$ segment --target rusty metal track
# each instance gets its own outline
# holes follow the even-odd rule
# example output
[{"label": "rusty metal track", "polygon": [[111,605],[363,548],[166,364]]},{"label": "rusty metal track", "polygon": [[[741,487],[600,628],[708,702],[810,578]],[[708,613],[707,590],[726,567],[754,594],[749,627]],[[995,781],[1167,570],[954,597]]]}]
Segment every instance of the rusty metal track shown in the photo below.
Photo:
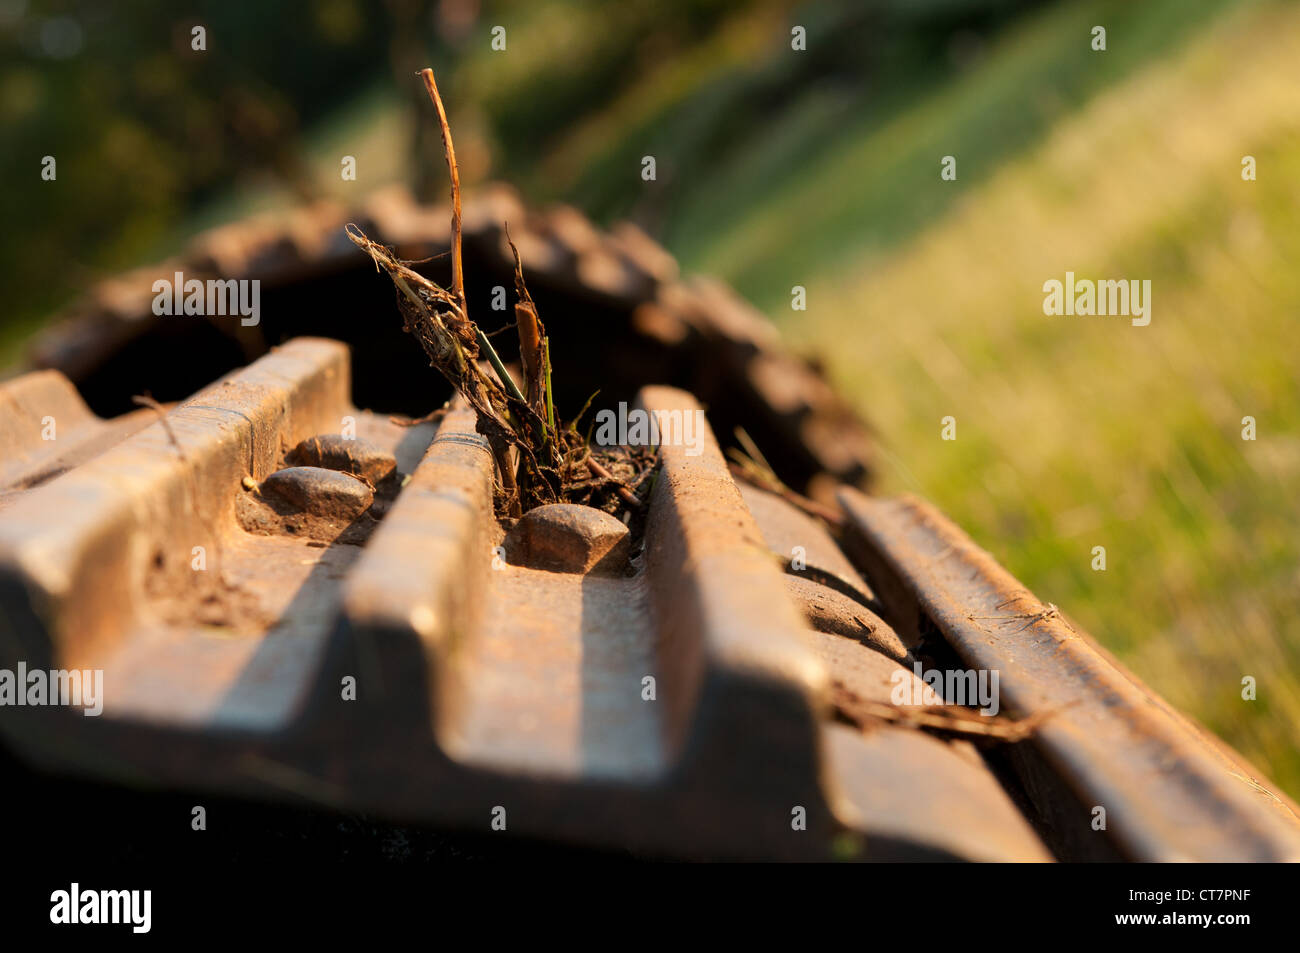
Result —
[{"label": "rusty metal track", "polygon": [[0,462],[0,508],[18,492],[46,481],[90,459],[154,419],[152,411],[143,410],[108,421],[102,420],[91,412],[69,380],[57,371],[36,372],[0,384],[0,446],[6,451]]},{"label": "rusty metal track", "polygon": [[[666,444],[641,532],[585,507],[502,525],[493,513],[494,465],[468,413],[453,406],[440,422],[402,426],[353,402],[425,412],[438,402],[395,319],[355,329],[354,308],[373,306],[373,276],[340,231],[352,219],[412,260],[440,255],[449,241],[447,210],[420,207],[400,188],[374,197],[358,210],[318,204],[277,221],[241,223],[204,234],[173,261],[101,284],[36,346],[37,371],[0,385],[0,667],[102,669],[106,686],[102,717],[56,707],[0,707],[0,736],[36,766],[126,783],[306,802],[440,829],[505,830],[559,842],[684,857],[1024,860],[1272,860],[1300,858],[1298,809],[1223,744],[1178,714],[1056,612],[1040,603],[939,513],[914,500],[875,500],[843,485],[863,480],[870,462],[865,430],[813,367],[783,351],[773,326],[720,283],[680,280],[672,258],[632,225],[601,232],[572,208],[525,209],[510,190],[491,186],[465,207],[466,254],[482,278],[471,299],[514,274],[503,221],[522,253],[556,347],[573,361],[565,407],[613,380],[615,395],[655,413],[707,414],[722,436],[743,425],[790,484],[846,511],[845,530],[834,533],[778,496],[733,481],[712,428],[698,450]],[[923,697],[917,663],[997,671],[1006,709],[1042,722],[1028,740],[975,745],[896,715],[895,689]],[[269,288],[266,323],[158,318],[149,309],[153,279],[177,269],[198,277],[260,278]],[[171,408],[133,410],[128,396],[154,387]],[[347,341],[294,337],[322,326]],[[943,722],[937,701],[917,709]]]},{"label": "rusty metal track", "polygon": [[[293,341],[193,396],[154,422],[56,476],[17,492],[0,514],[0,666],[101,668],[106,706],[98,719],[55,707],[0,708],[5,741],[40,766],[125,781],[303,801],[436,826],[487,830],[501,808],[509,831],[570,842],[692,857],[1046,860],[1051,857],[982,757],[969,745],[886,724],[863,731],[834,719],[828,689],[832,678],[863,698],[886,697],[907,650],[887,622],[868,608],[871,592],[821,529],[806,525],[809,565],[831,575],[794,578],[772,556],[802,524],[780,501],[738,491],[710,431],[699,455],[665,445],[642,540],[623,574],[554,572],[508,559],[492,506],[492,462],[466,413],[454,410],[437,426],[403,428],[351,406],[347,351],[333,341]],[[299,441],[336,433],[349,425],[379,453],[392,453],[398,472],[360,515],[311,509],[312,517],[272,519],[262,496]],[[651,412],[699,410],[684,391],[648,387],[640,399]],[[41,419],[28,410],[8,420],[21,436]],[[845,612],[866,620],[870,629],[840,634]]]},{"label": "rusty metal track", "polygon": [[[913,498],[878,501],[847,488],[839,495],[851,526],[850,543],[909,645],[936,631],[967,667],[999,671],[1003,698],[1021,716],[1049,716],[1029,742],[1020,745],[1012,762],[1028,789],[1035,792],[1044,821],[1054,827],[1061,842],[1087,853],[1086,842],[1106,841],[1120,856],[1135,860],[1300,861],[1300,824],[1293,803],[1259,779],[1259,774],[1171,708],[1099,648],[1092,639],[1033,595],[933,507]],[[1098,806],[1105,809],[1105,831],[1092,827]]]}]

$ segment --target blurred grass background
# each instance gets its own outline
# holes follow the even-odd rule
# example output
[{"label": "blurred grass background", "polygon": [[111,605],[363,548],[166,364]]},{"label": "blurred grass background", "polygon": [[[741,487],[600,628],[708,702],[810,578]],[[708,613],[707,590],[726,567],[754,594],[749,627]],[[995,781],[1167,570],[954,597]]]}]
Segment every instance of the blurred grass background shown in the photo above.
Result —
[{"label": "blurred grass background", "polygon": [[[445,194],[437,139],[411,73],[432,62],[447,100],[466,183],[506,178],[534,201],[569,200],[601,221],[632,216],[678,255],[686,271],[721,275],[778,322],[793,348],[823,357],[836,381],[879,431],[881,492],[916,491],[935,501],[1045,600],[1055,602],[1159,690],[1300,796],[1300,351],[1295,330],[1300,294],[1300,6],[1275,0],[1145,0],[1141,3],[1010,0],[756,0],[533,0],[529,2],[324,0],[302,5],[136,2],[110,12],[100,3],[0,1],[0,107],[10,224],[0,241],[7,308],[0,320],[0,366],[17,359],[23,338],[95,276],[165,256],[182,238],[216,222],[322,195],[348,200],[398,180],[437,200]],[[1120,318],[1044,317],[1041,285],[1070,269],[1080,276],[1152,279],[1152,325],[1136,329]],[[59,158],[57,184],[38,180],[43,154]],[[188,49],[192,24],[208,26],[208,52]],[[341,155],[357,156],[358,182],[339,179]],[[808,311],[790,311],[791,286],[808,288]],[[1241,180],[1241,156],[1258,158],[1259,181]],[[657,157],[657,181],[640,181],[641,156]],[[790,50],[790,28],[806,27],[808,52]],[[1090,50],[1092,25],[1107,27],[1107,51]],[[939,179],[943,155],[957,157],[957,181]],[[956,417],[958,440],[940,440],[940,418]],[[507,51],[490,49],[492,25],[506,26]],[[1241,440],[1243,416],[1257,418],[1258,441]],[[1258,680],[1257,700],[1241,699],[1242,676]],[[1107,548],[1107,571],[1089,568],[1096,545]]]}]

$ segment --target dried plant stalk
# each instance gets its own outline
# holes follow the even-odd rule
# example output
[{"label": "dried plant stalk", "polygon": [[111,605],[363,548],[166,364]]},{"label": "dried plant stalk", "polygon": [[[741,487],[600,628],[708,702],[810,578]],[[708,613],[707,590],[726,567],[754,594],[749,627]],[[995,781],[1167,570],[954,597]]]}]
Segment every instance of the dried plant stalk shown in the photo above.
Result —
[{"label": "dried plant stalk", "polygon": [[[488,439],[501,474],[507,514],[516,515],[537,502],[553,502],[558,496],[558,478],[546,480],[529,439],[520,436],[508,418],[510,414],[536,416],[521,398],[508,393],[502,382],[489,376],[480,364],[481,345],[486,344],[490,360],[499,374],[505,372],[499,356],[468,318],[457,298],[398,259],[390,249],[368,238],[361,230],[349,224],[347,234],[354,243],[368,253],[377,266],[387,272],[396,287],[405,330],[417,338],[432,363],[463,396],[476,415],[476,429]],[[528,474],[528,485],[520,488],[508,459],[510,447],[518,447],[523,471]],[[554,471],[559,460],[547,461]]]},{"label": "dried plant stalk", "polygon": [[821,519],[833,529],[841,529],[844,518],[834,509],[819,503],[794,491],[782,482],[752,439],[744,429],[737,427],[734,433],[742,448],[729,448],[727,455],[731,462],[729,468],[733,476],[761,489],[774,493],[808,515]]},{"label": "dried plant stalk", "polygon": [[516,320],[524,382],[522,390],[511,376],[491,342],[469,316],[463,274],[460,180],[449,122],[431,69],[419,73],[437,113],[450,180],[452,210],[451,289],[445,289],[400,260],[393,250],[367,237],[357,226],[348,225],[347,234],[393,281],[405,330],[417,338],[433,366],[456,388],[476,414],[476,428],[490,444],[501,478],[500,511],[512,518],[535,506],[577,497],[593,504],[593,493],[603,493],[629,507],[640,508],[642,502],[624,480],[630,477],[639,487],[652,462],[625,450],[598,451],[609,466],[601,463],[576,431],[557,429],[552,389],[549,341],[525,282],[517,248],[509,241],[515,262]]},{"label": "dried plant stalk", "polygon": [[445,159],[449,170],[452,207],[452,290],[460,305],[463,315],[467,310],[464,290],[462,248],[462,219],[459,174],[450,127],[432,69],[427,67],[419,72],[429,96],[438,114],[439,126],[444,148]]},{"label": "dried plant stalk", "polygon": [[1016,743],[1032,736],[1042,724],[1060,709],[1053,709],[1016,720],[1000,716],[985,716],[975,711],[957,706],[943,705],[921,707],[896,705],[863,698],[836,679],[832,684],[832,701],[837,715],[864,730],[876,724],[888,724],[900,727],[924,729],[946,736],[1011,743]]}]

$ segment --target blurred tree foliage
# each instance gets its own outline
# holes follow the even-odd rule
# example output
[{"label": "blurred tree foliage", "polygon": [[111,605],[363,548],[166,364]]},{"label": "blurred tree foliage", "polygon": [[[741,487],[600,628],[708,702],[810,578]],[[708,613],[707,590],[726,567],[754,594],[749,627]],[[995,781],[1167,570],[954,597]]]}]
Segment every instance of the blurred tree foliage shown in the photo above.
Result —
[{"label": "blurred tree foliage", "polygon": [[[0,124],[5,142],[0,168],[4,178],[8,226],[0,236],[0,260],[8,300],[3,325],[29,318],[74,294],[95,274],[132,264],[194,205],[247,175],[275,175],[304,195],[310,191],[298,151],[298,132],[348,96],[359,75],[370,75],[388,54],[389,20],[357,0],[327,0],[298,4],[157,0],[71,0],[29,4],[21,0],[0,0]],[[43,156],[56,158],[57,180],[41,180]],[[206,51],[192,49],[192,29],[198,24],[206,29]]]},{"label": "blurred tree foliage", "polygon": [[[8,227],[0,237],[0,268],[7,300],[0,322],[0,355],[39,320],[102,275],[159,255],[196,208],[248,182],[275,182],[301,199],[316,194],[301,134],[370,87],[387,85],[422,115],[427,105],[413,72],[433,61],[466,140],[481,139],[490,158],[483,172],[511,180],[536,197],[576,199],[599,217],[632,213],[652,229],[685,193],[676,186],[704,164],[743,148],[783,111],[797,111],[809,87],[864,88],[880,70],[881,58],[943,59],[954,27],[1004,18],[1032,0],[828,0],[804,4],[783,0],[321,0],[278,3],[244,0],[0,0],[0,121]],[[442,197],[441,146],[433,123],[411,123],[414,139],[413,185],[424,198]],[[669,154],[654,189],[625,173],[653,148]],[[817,56],[781,56],[792,23],[805,24]],[[507,52],[492,51],[489,32],[497,23],[507,27]],[[57,180],[41,179],[43,157],[57,160]],[[194,27],[204,27],[206,50],[193,49]],[[605,136],[594,149],[586,147],[588,126]]]}]

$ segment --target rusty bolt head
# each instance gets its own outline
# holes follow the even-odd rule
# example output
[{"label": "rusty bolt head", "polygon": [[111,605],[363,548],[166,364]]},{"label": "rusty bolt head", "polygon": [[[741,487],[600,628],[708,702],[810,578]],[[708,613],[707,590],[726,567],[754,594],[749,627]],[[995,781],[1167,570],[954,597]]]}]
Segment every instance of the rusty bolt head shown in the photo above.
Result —
[{"label": "rusty bolt head", "polygon": [[283,469],[271,474],[261,485],[261,494],[276,497],[307,513],[329,519],[342,520],[354,519],[370,507],[373,501],[373,490],[358,477],[334,470],[318,467],[304,466]]},{"label": "rusty bolt head", "polygon": [[338,434],[326,434],[309,438],[296,445],[285,458],[288,463],[299,466],[320,467],[365,477],[373,486],[394,474],[396,467],[395,455],[365,440],[345,438]]},{"label": "rusty bolt head", "polygon": [[513,564],[559,572],[605,574],[621,574],[627,563],[630,544],[628,527],[614,517],[596,508],[574,504],[549,504],[527,511],[504,540],[508,561]]}]

